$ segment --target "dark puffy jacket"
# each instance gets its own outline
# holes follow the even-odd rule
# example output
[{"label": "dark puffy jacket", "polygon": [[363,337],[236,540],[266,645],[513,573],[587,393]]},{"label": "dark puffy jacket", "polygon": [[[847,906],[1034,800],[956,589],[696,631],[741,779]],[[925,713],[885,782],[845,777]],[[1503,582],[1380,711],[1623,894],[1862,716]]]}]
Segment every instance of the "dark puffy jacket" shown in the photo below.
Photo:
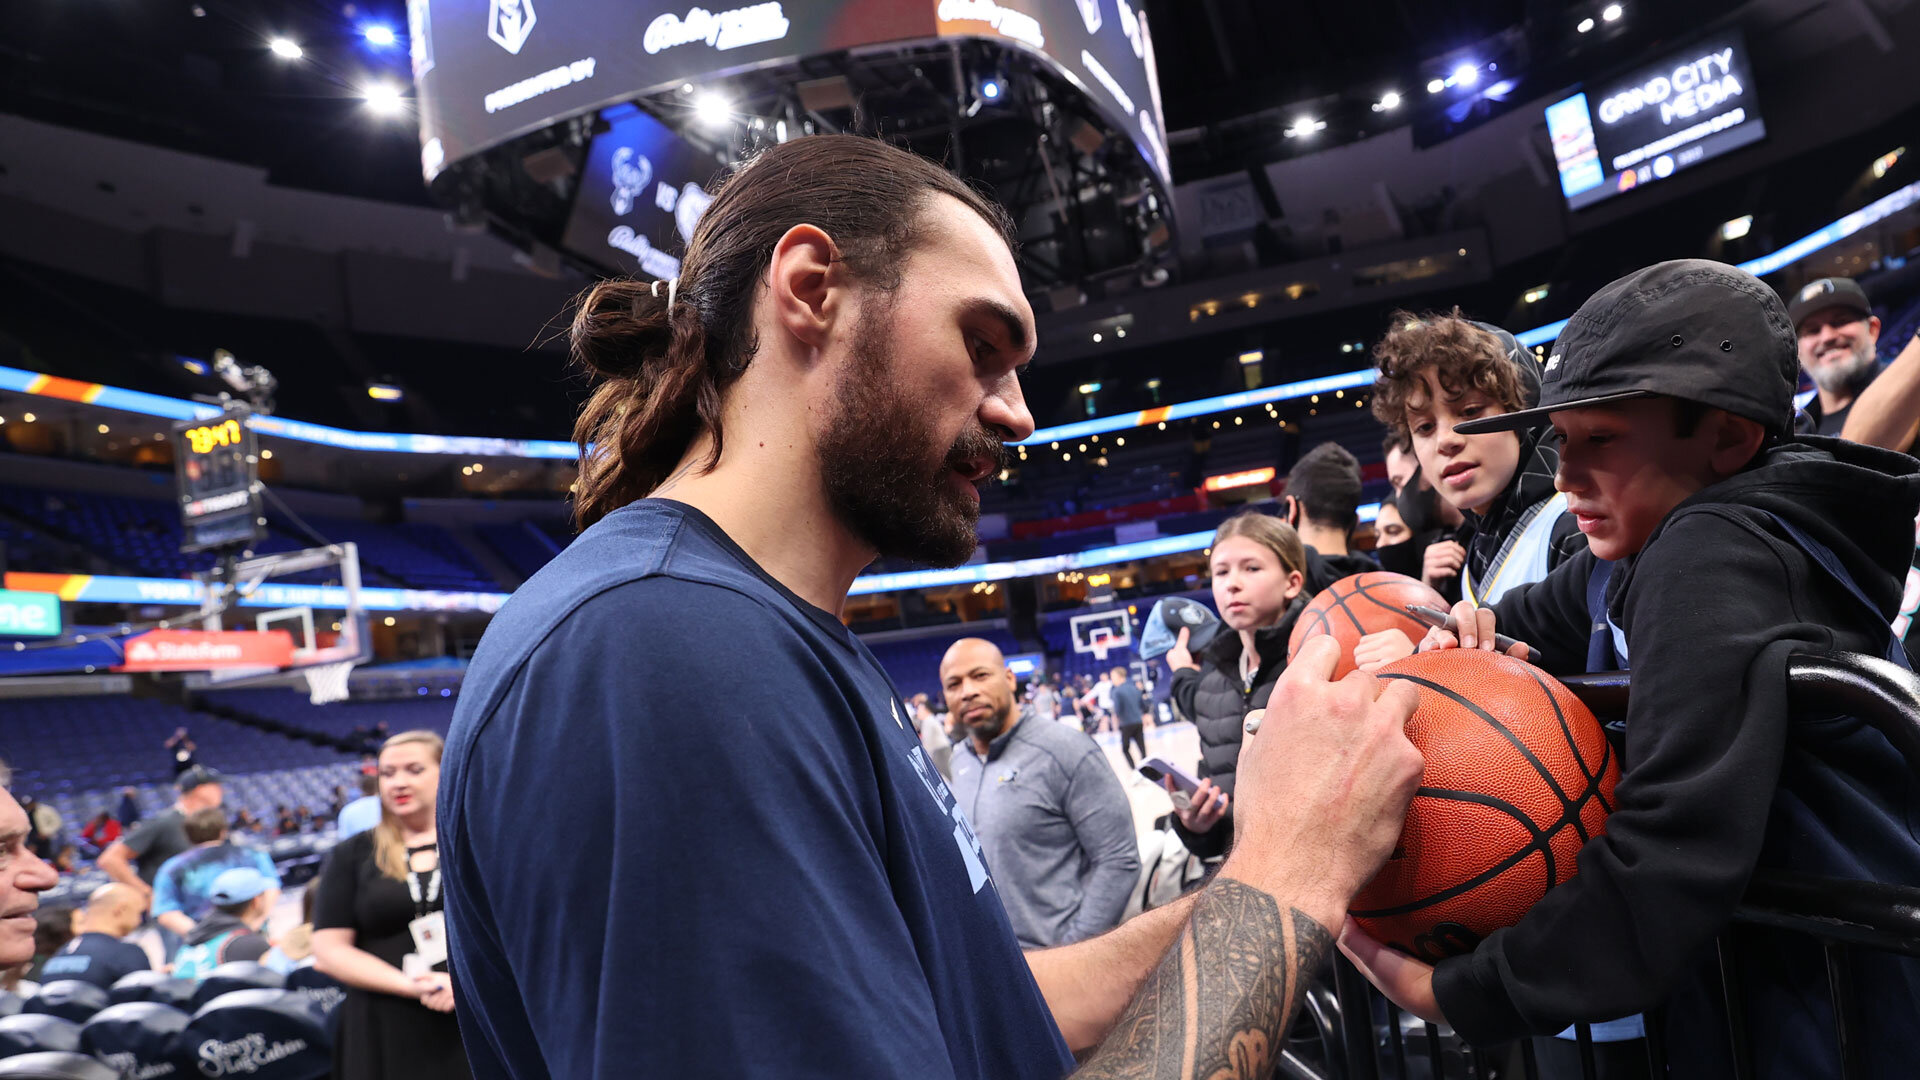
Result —
[{"label": "dark puffy jacket", "polygon": [[[1256,632],[1256,644],[1262,660],[1249,689],[1245,687],[1239,675],[1242,644],[1238,633],[1223,629],[1205,651],[1195,657],[1201,668],[1175,671],[1170,697],[1183,715],[1195,724],[1201,747],[1200,778],[1209,778],[1229,795],[1233,793],[1237,760],[1246,713],[1265,705],[1275,681],[1286,666],[1287,643],[1297,618],[1308,602],[1305,589],[1291,603],[1276,626]],[[1225,852],[1231,838],[1231,818],[1230,814],[1205,834],[1191,834],[1175,821],[1176,830],[1193,853],[1208,858]]]}]

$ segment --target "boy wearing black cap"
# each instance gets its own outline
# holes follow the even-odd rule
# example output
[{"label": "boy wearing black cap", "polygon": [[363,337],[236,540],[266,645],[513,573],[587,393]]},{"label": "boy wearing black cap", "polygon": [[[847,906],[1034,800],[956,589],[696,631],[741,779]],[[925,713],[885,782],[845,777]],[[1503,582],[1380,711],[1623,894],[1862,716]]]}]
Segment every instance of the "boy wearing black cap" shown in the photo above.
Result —
[{"label": "boy wearing black cap", "polygon": [[[1435,968],[1385,950],[1350,926],[1341,945],[1390,997],[1484,1045],[1665,1006],[1671,1075],[1692,1078],[1732,1075],[1724,1007],[1713,978],[1716,942],[1756,866],[1857,881],[1920,882],[1920,783],[1887,738],[1855,717],[1804,717],[1789,712],[1785,670],[1792,653],[1856,652],[1905,663],[1889,627],[1909,553],[1920,484],[1913,459],[1822,437],[1791,439],[1795,336],[1780,299],[1755,278],[1718,263],[1689,260],[1663,263],[1609,284],[1571,319],[1546,367],[1540,408],[1459,425],[1476,432],[1551,420],[1563,443],[1557,482],[1591,547],[1542,580],[1478,612],[1456,606],[1463,647],[1492,648],[1493,627],[1533,645],[1553,673],[1633,668],[1623,770],[1607,832],[1584,846],[1575,879],[1551,891],[1522,921]],[[1822,951],[1807,938],[1740,928],[1727,932],[1742,976],[1752,1059],[1760,1076],[1802,1077],[1839,1075]],[[1920,973],[1913,962],[1860,952],[1854,957],[1855,1049],[1868,1077],[1908,1075],[1911,1033],[1920,1022]],[[1446,648],[1454,636],[1435,632],[1426,645]]]}]

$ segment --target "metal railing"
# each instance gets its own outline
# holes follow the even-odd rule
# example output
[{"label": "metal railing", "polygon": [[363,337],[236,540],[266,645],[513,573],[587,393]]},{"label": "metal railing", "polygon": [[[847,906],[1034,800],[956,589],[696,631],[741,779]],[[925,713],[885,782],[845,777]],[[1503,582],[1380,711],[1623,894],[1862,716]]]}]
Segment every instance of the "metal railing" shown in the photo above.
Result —
[{"label": "metal railing", "polygon": [[[1513,1076],[1539,1080],[1542,1071],[1531,1039],[1498,1049],[1474,1048],[1437,1026],[1406,1015],[1377,993],[1346,959],[1335,956],[1331,976],[1311,986],[1292,1036],[1284,1045],[1274,1075],[1292,1080],[1439,1080],[1452,1077],[1498,1080]],[[1920,958],[1920,888],[1875,882],[1838,880],[1760,869],[1732,916],[1732,925],[1800,934],[1823,949],[1828,996],[1833,1008],[1835,1046],[1844,1078],[1861,1076],[1856,1058],[1859,1011],[1852,990],[1853,953],[1857,950]],[[1791,657],[1788,674],[1789,695],[1795,712],[1854,715],[1882,732],[1920,776],[1920,677],[1886,661],[1856,654]],[[1755,1075],[1737,955],[1724,932],[1717,941],[1719,990],[1726,1012],[1728,1061],[1733,1075],[1744,1080]],[[1624,716],[1630,684],[1627,672],[1568,677],[1562,681],[1602,720]],[[1645,1013],[1647,1069],[1654,1078],[1666,1077],[1667,1041],[1660,1008]],[[1588,1024],[1577,1024],[1574,1038],[1582,1080],[1598,1080],[1597,1048]]]}]

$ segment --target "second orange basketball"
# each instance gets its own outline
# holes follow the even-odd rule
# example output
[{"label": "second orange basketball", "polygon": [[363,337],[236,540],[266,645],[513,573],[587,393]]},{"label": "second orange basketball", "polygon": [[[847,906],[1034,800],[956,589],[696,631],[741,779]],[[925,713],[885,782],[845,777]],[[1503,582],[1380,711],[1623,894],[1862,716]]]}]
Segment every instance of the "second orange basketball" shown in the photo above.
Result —
[{"label": "second orange basketball", "polygon": [[1289,661],[1308,639],[1324,634],[1333,636],[1343,649],[1340,663],[1333,675],[1336,680],[1355,670],[1353,650],[1363,636],[1390,629],[1402,629],[1417,646],[1428,628],[1407,612],[1406,605],[1415,604],[1444,610],[1449,606],[1436,591],[1412,577],[1380,570],[1339,579],[1315,597],[1301,613],[1288,642]]}]

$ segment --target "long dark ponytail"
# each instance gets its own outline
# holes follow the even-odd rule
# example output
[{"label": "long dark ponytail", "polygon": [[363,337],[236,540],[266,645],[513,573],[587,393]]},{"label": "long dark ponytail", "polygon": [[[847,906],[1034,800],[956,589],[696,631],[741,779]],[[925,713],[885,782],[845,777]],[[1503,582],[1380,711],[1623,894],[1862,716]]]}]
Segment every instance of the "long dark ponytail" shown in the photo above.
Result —
[{"label": "long dark ponytail", "polygon": [[941,166],[877,139],[843,135],[798,138],[763,151],[725,180],[695,231],[672,294],[664,284],[620,278],[597,283],[577,298],[569,336],[572,357],[598,381],[574,428],[583,450],[574,498],[576,520],[581,529],[661,485],[702,432],[712,433],[712,448],[700,468],[716,466],[723,448],[722,405],[727,388],[746,371],[757,349],[751,318],[758,286],[778,240],[797,224],[812,224],[828,234],[854,278],[885,291],[898,287],[900,266],[920,237],[922,212],[933,194],[948,194],[971,207],[1013,243],[1014,229],[1004,210]]}]

